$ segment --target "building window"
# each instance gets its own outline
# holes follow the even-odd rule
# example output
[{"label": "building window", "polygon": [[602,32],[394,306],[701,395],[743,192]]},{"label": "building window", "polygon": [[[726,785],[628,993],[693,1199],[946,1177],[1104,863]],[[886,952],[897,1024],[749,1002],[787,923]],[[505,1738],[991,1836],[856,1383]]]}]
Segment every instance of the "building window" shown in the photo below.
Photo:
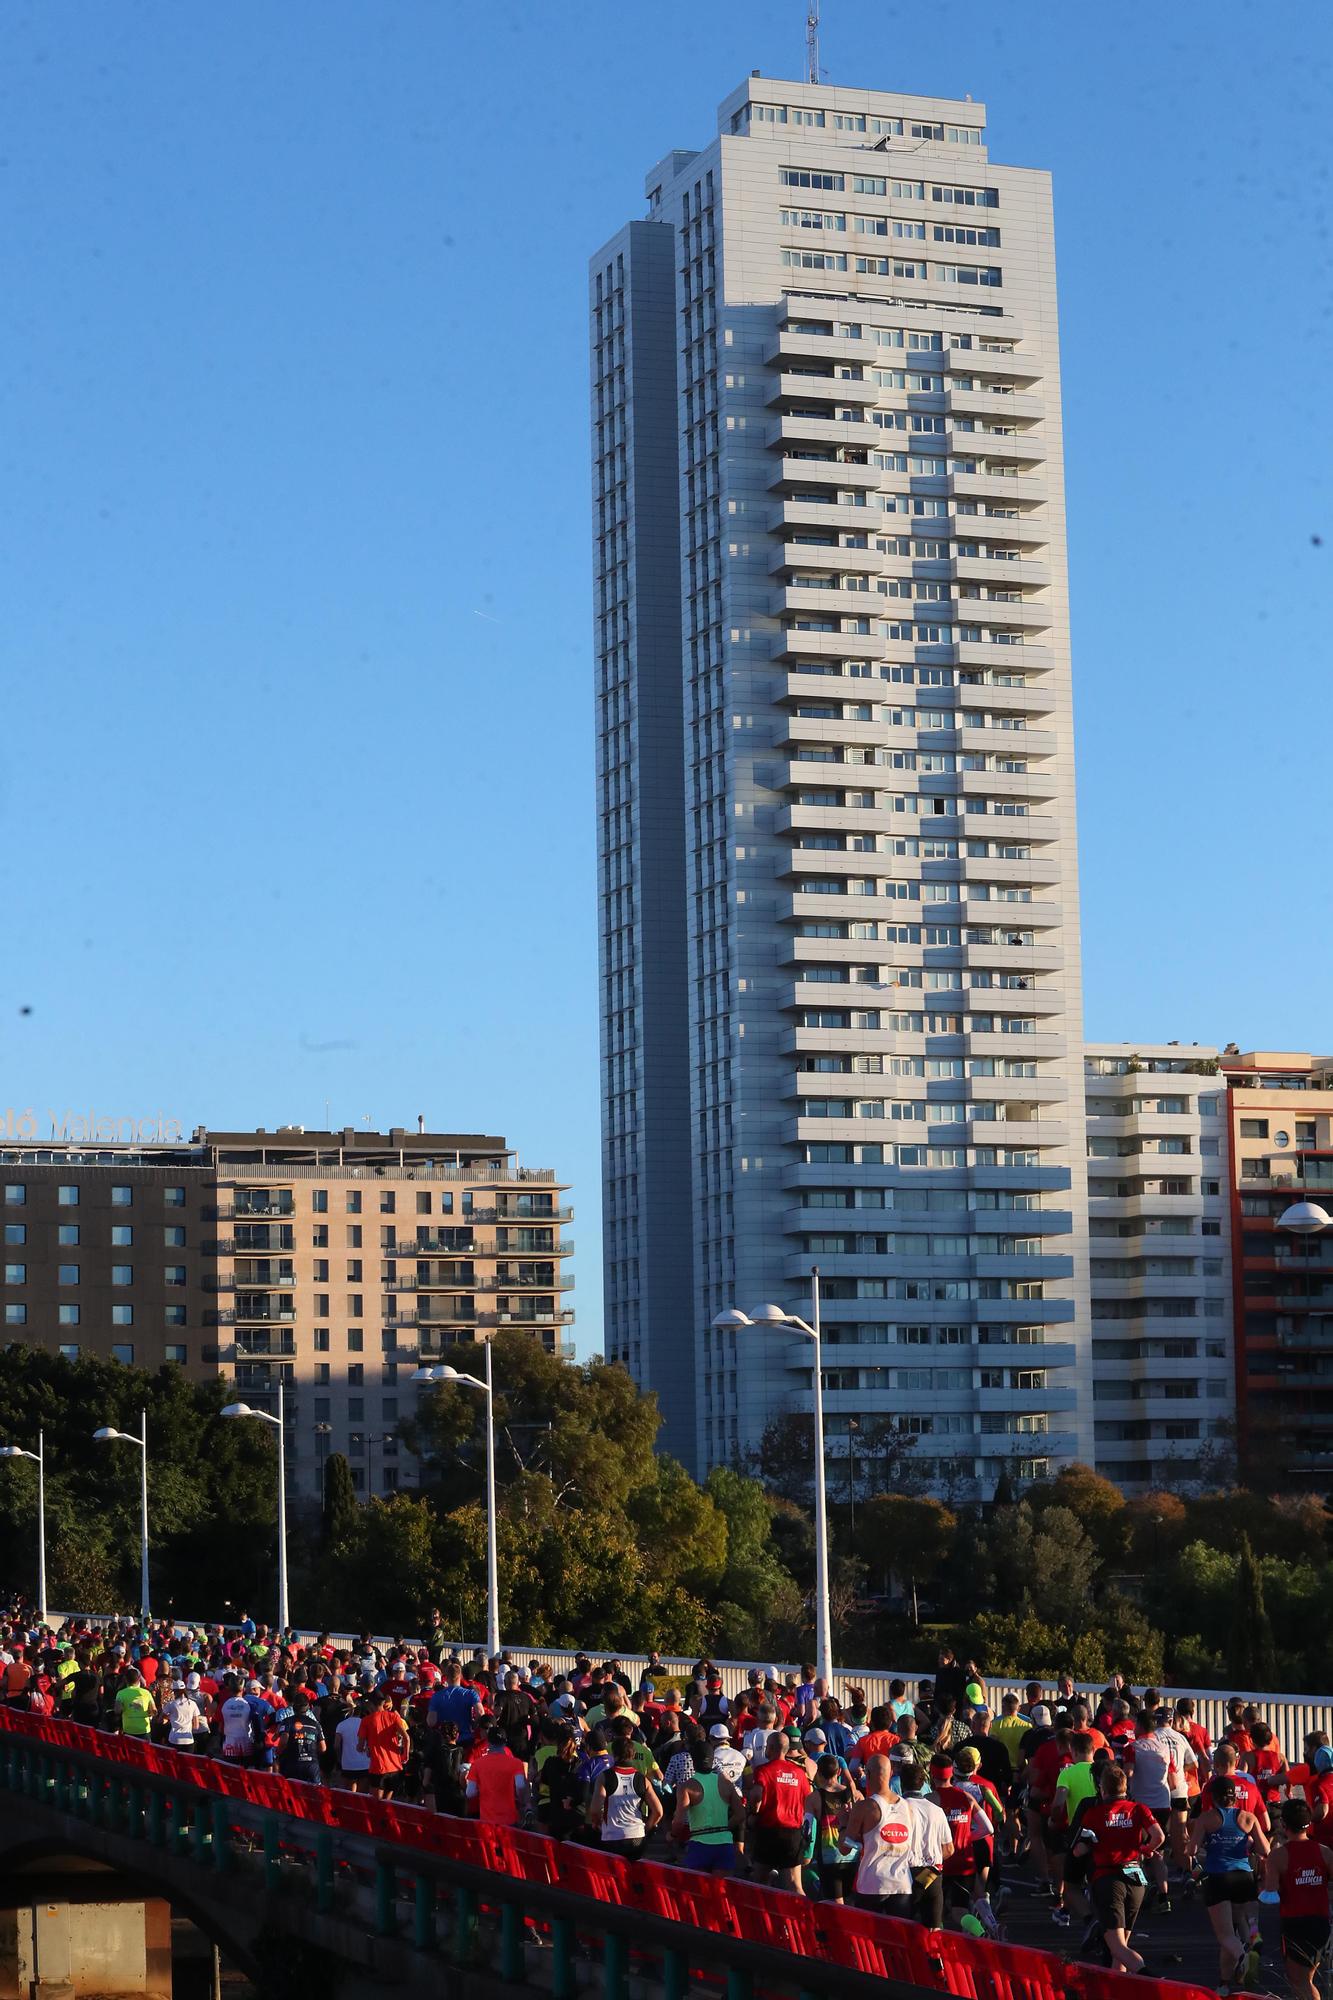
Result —
[{"label": "building window", "polygon": [[364,1364],[358,1363],[350,1363],[346,1369],[348,1386],[359,1387],[364,1385]]},{"label": "building window", "polygon": [[22,1184],[6,1184],[4,1197],[6,1206],[22,1206],[26,1204],[26,1187]]},{"label": "building window", "polygon": [[318,1353],[326,1353],[330,1351],[330,1330],[326,1327],[316,1327],[314,1331],[314,1350]]},{"label": "building window", "polygon": [[167,1265],[164,1270],[164,1282],[170,1286],[184,1287],[187,1282],[187,1268],[183,1265]]},{"label": "building window", "polygon": [[75,1206],[79,1204],[79,1187],[75,1185],[61,1185],[58,1189],[58,1206]]},{"label": "building window", "polygon": [[111,1242],[113,1247],[132,1247],[133,1241],[133,1225],[111,1225]]},{"label": "building window", "polygon": [[6,1303],[4,1310],[4,1323],[11,1326],[24,1325],[27,1321],[27,1305],[20,1303]]},{"label": "building window", "polygon": [[363,1230],[361,1224],[348,1224],[346,1228],[346,1242],[348,1248],[357,1249],[363,1247]]},{"label": "building window", "polygon": [[4,1281],[6,1285],[23,1285],[26,1281],[26,1265],[21,1263],[7,1263],[4,1268]]},{"label": "building window", "polygon": [[4,1229],[4,1242],[6,1246],[21,1247],[26,1243],[26,1224],[7,1224]]},{"label": "building window", "polygon": [[[361,1492],[365,1489],[365,1474],[364,1469],[355,1465],[351,1470],[351,1477],[354,1491]],[[359,1441],[349,1442],[349,1451],[359,1449]]]},{"label": "building window", "polygon": [[359,1422],[364,1420],[364,1399],[359,1397],[351,1397],[348,1402],[348,1419],[352,1422]]},{"label": "building window", "polygon": [[133,1282],[133,1267],[128,1264],[113,1264],[111,1268],[111,1282],[113,1286],[130,1286]]},{"label": "building window", "polygon": [[167,1344],[164,1351],[165,1359],[168,1363],[185,1366],[187,1362],[187,1349],[185,1345],[179,1344]]},{"label": "building window", "polygon": [[59,1264],[58,1269],[58,1284],[63,1285],[77,1285],[80,1280],[80,1266],[76,1264]]},{"label": "building window", "polygon": [[429,1215],[431,1211],[431,1196],[429,1192],[418,1192],[415,1197],[416,1207],[416,1213],[420,1215]]},{"label": "building window", "polygon": [[361,1293],[347,1294],[346,1308],[349,1315],[360,1318],[364,1312],[364,1297]]},{"label": "building window", "polygon": [[122,1185],[113,1185],[110,1192],[111,1205],[119,1207],[131,1206],[133,1202],[133,1187]]},{"label": "building window", "polygon": [[134,1348],[132,1343],[113,1343],[111,1349],[112,1360],[124,1366],[132,1366],[134,1362]]},{"label": "building window", "polygon": [[187,1322],[186,1308],[182,1305],[169,1304],[164,1308],[165,1318],[165,1324],[169,1326],[184,1326]]},{"label": "building window", "polygon": [[113,1326],[128,1326],[134,1324],[134,1309],[132,1304],[116,1304],[111,1307],[111,1322]]},{"label": "building window", "polygon": [[313,1189],[312,1194],[312,1210],[316,1213],[328,1213],[328,1189]]},{"label": "building window", "polygon": [[1268,1119],[1252,1118],[1241,1118],[1239,1125],[1239,1133],[1241,1138],[1255,1139],[1267,1139],[1269,1135],[1269,1123]]},{"label": "building window", "polygon": [[352,1327],[347,1330],[347,1347],[350,1352],[362,1352],[364,1347],[364,1332],[362,1328]]},{"label": "building window", "polygon": [[381,1190],[380,1199],[380,1212],[391,1214],[396,1212],[396,1195],[393,1190]]},{"label": "building window", "polygon": [[328,1385],[330,1381],[330,1364],[326,1362],[320,1362],[315,1365],[315,1380],[318,1385]]},{"label": "building window", "polygon": [[386,1492],[397,1490],[399,1482],[399,1471],[397,1467],[384,1465],[381,1469],[381,1476],[383,1488]]},{"label": "building window", "polygon": [[58,1348],[58,1352],[61,1358],[70,1362],[77,1362],[80,1355],[80,1349],[78,1344],[61,1344]]},{"label": "building window", "polygon": [[170,1225],[164,1227],[164,1243],[166,1247],[182,1248],[186,1246],[186,1230],[180,1226]]},{"label": "building window", "polygon": [[395,1386],[397,1382],[397,1361],[383,1362],[381,1368],[381,1380],[382,1386]]},{"label": "building window", "polygon": [[186,1190],[184,1186],[169,1186],[163,1189],[164,1206],[173,1207],[184,1207],[186,1202]]},{"label": "building window", "polygon": [[346,1278],[348,1282],[363,1282],[363,1259],[349,1259],[347,1265]]},{"label": "building window", "polygon": [[76,1224],[62,1224],[57,1226],[57,1239],[60,1247],[77,1247],[80,1242],[80,1226]]},{"label": "building window", "polygon": [[78,1325],[80,1321],[80,1307],[76,1304],[60,1304],[58,1308],[58,1323],[62,1325]]},{"label": "building window", "polygon": [[358,1214],[362,1212],[362,1196],[360,1190],[347,1190],[346,1195],[346,1212],[350,1214]]}]

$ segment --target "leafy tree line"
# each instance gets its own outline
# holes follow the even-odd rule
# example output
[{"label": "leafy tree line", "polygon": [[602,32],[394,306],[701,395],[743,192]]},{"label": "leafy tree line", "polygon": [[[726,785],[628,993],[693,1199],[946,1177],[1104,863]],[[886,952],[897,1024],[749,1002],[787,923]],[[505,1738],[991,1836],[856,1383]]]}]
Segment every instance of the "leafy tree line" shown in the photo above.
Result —
[{"label": "leafy tree line", "polygon": [[[1228,1490],[1192,1498],[1164,1492],[1131,1499],[1079,1464],[1016,1495],[1005,1481],[988,1506],[952,1504],[911,1491],[910,1449],[889,1422],[867,1426],[856,1490],[833,1491],[831,1593],[836,1652],[845,1662],[926,1667],[948,1633],[990,1673],[1048,1673],[1065,1664],[1087,1680],[1119,1667],[1135,1679],[1299,1690],[1323,1685],[1333,1623],[1333,1550],[1324,1502]],[[702,1486],[656,1448],[660,1414],[619,1366],[557,1362],[520,1330],[501,1330],[493,1347],[502,1629],[538,1644],[590,1644],[750,1658],[809,1656],[815,1559],[808,1496],[813,1442],[809,1418],[779,1418],[750,1467],[716,1467]],[[189,1617],[271,1607],[276,1593],[273,1427],[220,1419],[230,1386],[13,1348],[0,1355],[0,1442],[33,1446],[39,1427],[46,1434],[49,1593],[52,1605],[104,1610],[135,1606],[138,1592],[138,1457],[131,1445],[93,1445],[92,1431],[105,1424],[133,1431],[148,1408],[153,1607]],[[485,1617],[485,1399],[464,1386],[437,1384],[398,1431],[420,1463],[420,1489],[362,1504],[343,1457],[327,1461],[323,1514],[290,1510],[293,1615],[302,1623],[408,1631],[436,1604],[456,1631],[478,1636]],[[0,1523],[8,1584],[36,1588],[36,1467],[16,1459],[0,1465]]]}]

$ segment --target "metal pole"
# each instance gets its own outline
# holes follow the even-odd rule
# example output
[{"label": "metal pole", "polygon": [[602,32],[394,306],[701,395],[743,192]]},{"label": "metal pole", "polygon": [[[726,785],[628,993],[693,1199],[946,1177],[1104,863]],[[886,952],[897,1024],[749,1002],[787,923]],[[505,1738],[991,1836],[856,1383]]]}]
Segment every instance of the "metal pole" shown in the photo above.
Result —
[{"label": "metal pole", "polygon": [[149,1559],[149,1528],[147,1458],[147,1422],[145,1409],[141,1410],[141,1612],[145,1626],[150,1622]]},{"label": "metal pole", "polygon": [[486,1475],[487,1481],[487,1636],[488,1656],[493,1659],[500,1650],[495,1463],[495,1424],[493,1402],[491,1343],[489,1339],[485,1342],[484,1369],[486,1391],[487,1443]]},{"label": "metal pole", "polygon": [[289,1622],[285,1487],[285,1434],[283,1381],[279,1374],[277,1403],[278,1429],[278,1621],[284,1638]]},{"label": "metal pole", "polygon": [[822,1354],[819,1271],[816,1266],[811,1273],[813,1313],[815,1471],[816,1597],[816,1652],[817,1674],[830,1686],[832,1678],[831,1631],[829,1591],[824,1427],[822,1381]]},{"label": "metal pole", "polygon": [[43,1434],[39,1429],[37,1458],[38,1468],[39,1565],[38,1587],[39,1611],[39,1623],[45,1625],[48,1619],[44,1496],[44,1443]]}]

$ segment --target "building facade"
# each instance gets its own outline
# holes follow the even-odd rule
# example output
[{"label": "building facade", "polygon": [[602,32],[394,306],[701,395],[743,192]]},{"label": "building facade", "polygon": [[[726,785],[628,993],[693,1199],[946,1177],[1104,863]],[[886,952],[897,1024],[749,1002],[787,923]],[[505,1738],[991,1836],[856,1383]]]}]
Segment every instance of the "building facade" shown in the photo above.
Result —
[{"label": "building facade", "polygon": [[720,107],[717,135],[699,152],[672,152],[647,175],[648,216],[616,234],[591,261],[608,1353],[661,1395],[668,1446],[697,1471],[753,1451],[773,1417],[809,1405],[810,1354],[802,1341],[712,1328],[720,1310],[772,1300],[808,1312],[811,1269],[821,1270],[830,1436],[880,1416],[897,1424],[930,1482],[977,1491],[1092,1451],[1086,1242],[1078,903],[1055,269],[1049,176],[990,161],[982,105],[751,78]]},{"label": "building facade", "polygon": [[413,1370],[508,1325],[528,1328],[552,1352],[564,1352],[572,1329],[568,1191],[549,1170],[522,1168],[502,1137],[400,1131],[322,1133],[288,1129],[196,1134],[178,1143],[0,1140],[4,1339],[77,1358],[88,1355],[142,1367],[180,1366],[196,1379],[227,1378],[240,1398],[273,1413],[283,1383],[289,1484],[296,1497],[319,1498],[323,1463],[332,1451],[347,1454],[358,1490],[378,1494],[415,1481],[415,1465],[397,1443],[396,1424],[411,1411]]},{"label": "building facade", "polygon": [[1242,1479],[1257,1486],[1326,1491],[1333,1473],[1333,1059],[1296,1052],[1238,1052],[1232,1048],[1220,1058],[1227,1083],[1230,1133],[1238,1453]]},{"label": "building facade", "polygon": [[1226,1477],[1233,1455],[1234,1387],[1228,1092],[1213,1047],[1090,1043],[1085,1050],[1092,1343],[1093,1437],[1096,1469],[1129,1492],[1214,1482]]}]

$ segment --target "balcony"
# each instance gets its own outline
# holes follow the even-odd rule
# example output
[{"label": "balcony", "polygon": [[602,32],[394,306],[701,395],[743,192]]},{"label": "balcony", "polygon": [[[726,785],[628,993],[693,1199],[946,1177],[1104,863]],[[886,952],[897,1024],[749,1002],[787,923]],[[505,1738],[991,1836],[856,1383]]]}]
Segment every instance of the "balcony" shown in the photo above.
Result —
[{"label": "balcony", "polygon": [[557,1311],[533,1313],[511,1312],[483,1312],[476,1316],[476,1324],[491,1326],[536,1326],[541,1327],[570,1324],[574,1321],[575,1315],[573,1309],[562,1309]]},{"label": "balcony", "polygon": [[782,372],[772,379],[765,393],[765,403],[770,406],[789,399],[798,402],[817,399],[846,404],[873,404],[879,399],[880,391],[878,384],[839,375],[835,372],[817,374]]},{"label": "balcony", "polygon": [[406,1241],[383,1247],[381,1254],[383,1258],[415,1258],[425,1256],[473,1256],[477,1247],[469,1230],[461,1230],[456,1233],[469,1238],[464,1244],[454,1240],[454,1232],[442,1232],[434,1234],[419,1234],[415,1242]]},{"label": "balcony", "polygon": [[238,1297],[236,1307],[226,1316],[238,1324],[294,1322],[297,1316],[295,1306],[277,1306],[270,1300],[248,1300]]},{"label": "balcony", "polygon": [[556,1224],[574,1220],[574,1206],[554,1207],[542,1210],[521,1205],[497,1207],[496,1220],[501,1223],[517,1223]]}]

